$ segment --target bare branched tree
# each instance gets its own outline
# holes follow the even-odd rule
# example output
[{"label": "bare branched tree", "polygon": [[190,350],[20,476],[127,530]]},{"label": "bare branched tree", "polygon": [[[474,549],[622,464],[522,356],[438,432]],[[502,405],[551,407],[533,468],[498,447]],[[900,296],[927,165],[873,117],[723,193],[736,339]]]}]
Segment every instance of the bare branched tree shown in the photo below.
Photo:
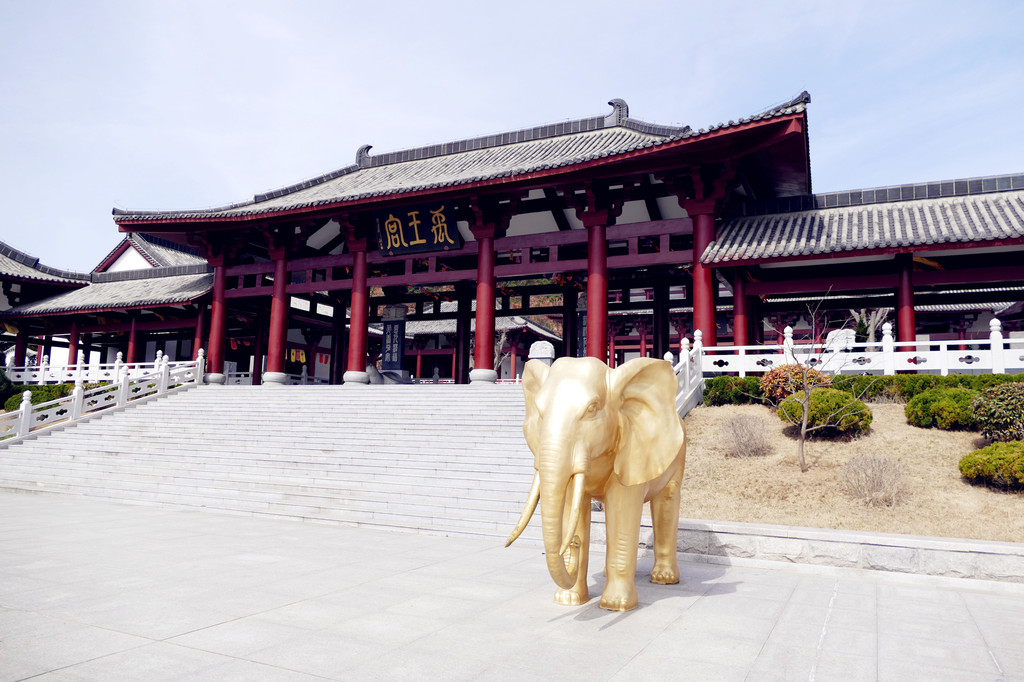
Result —
[{"label": "bare branched tree", "polygon": [[[779,416],[799,428],[798,445],[798,461],[802,473],[809,469],[805,455],[805,445],[808,435],[816,431],[831,428],[849,417],[859,415],[866,409],[861,400],[867,389],[850,401],[845,401],[832,406],[816,425],[810,423],[812,394],[815,389],[828,387],[831,383],[830,377],[813,367],[828,365],[826,356],[838,350],[829,346],[839,344],[841,337],[837,335],[832,342],[802,357],[793,354],[797,369],[788,376],[787,387],[790,397],[779,403]],[[810,333],[811,340],[815,339],[819,330],[815,328],[815,321],[821,319],[816,306],[809,309],[812,326]],[[797,406],[796,410],[783,409],[783,404],[787,401]],[[844,366],[834,366],[829,368],[832,373],[840,373]]]},{"label": "bare branched tree", "polygon": [[859,310],[851,309],[849,310],[853,326],[856,327],[863,324],[866,335],[866,342],[870,344],[875,343],[877,330],[886,320],[891,309],[889,308],[880,308],[870,309],[862,308]]},{"label": "bare branched tree", "polygon": [[505,360],[511,356],[511,351],[503,351],[506,345],[508,338],[508,330],[501,330],[500,334],[495,342],[494,355],[494,362],[493,369],[500,372],[500,369]]}]

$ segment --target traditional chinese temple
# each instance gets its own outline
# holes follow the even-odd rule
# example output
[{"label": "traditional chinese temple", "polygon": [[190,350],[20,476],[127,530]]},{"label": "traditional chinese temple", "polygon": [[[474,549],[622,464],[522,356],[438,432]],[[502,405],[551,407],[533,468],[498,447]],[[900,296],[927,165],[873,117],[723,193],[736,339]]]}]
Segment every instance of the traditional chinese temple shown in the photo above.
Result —
[{"label": "traditional chinese temple", "polygon": [[[559,354],[593,356],[614,363],[635,355],[662,356],[699,328],[706,346],[760,343],[787,323],[819,334],[829,322],[842,327],[852,309],[891,310],[900,340],[970,338],[993,315],[1005,313],[1004,329],[1020,332],[1024,283],[1024,174],[813,194],[807,120],[810,97],[805,94],[754,115],[702,128],[664,126],[632,118],[624,100],[612,100],[609,114],[382,154],[360,147],[351,166],[222,208],[172,211],[113,211],[124,240],[89,276],[43,270],[16,257],[0,262],[8,304],[2,318],[18,349],[64,341],[72,352],[84,343],[137,355],[140,335],[173,337],[177,356],[207,347],[210,380],[221,381],[228,365],[251,369],[262,381],[279,382],[303,359],[334,383],[368,381],[367,365],[381,357],[418,376],[429,375],[424,363],[459,382],[496,380],[496,363],[514,378],[532,338],[556,341]],[[402,312],[398,349],[389,347],[387,310]]]}]

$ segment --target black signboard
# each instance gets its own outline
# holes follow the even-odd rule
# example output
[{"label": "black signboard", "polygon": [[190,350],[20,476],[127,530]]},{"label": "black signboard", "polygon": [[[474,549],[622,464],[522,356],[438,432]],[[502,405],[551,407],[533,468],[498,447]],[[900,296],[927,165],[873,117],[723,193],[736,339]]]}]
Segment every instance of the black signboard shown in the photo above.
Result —
[{"label": "black signboard", "polygon": [[393,320],[384,320],[383,325],[384,336],[383,341],[383,355],[381,365],[382,370],[404,370],[404,349],[406,321],[402,318]]},{"label": "black signboard", "polygon": [[423,252],[454,250],[461,249],[462,242],[455,217],[453,207],[450,203],[444,204],[427,204],[373,212],[380,255],[393,256]]}]

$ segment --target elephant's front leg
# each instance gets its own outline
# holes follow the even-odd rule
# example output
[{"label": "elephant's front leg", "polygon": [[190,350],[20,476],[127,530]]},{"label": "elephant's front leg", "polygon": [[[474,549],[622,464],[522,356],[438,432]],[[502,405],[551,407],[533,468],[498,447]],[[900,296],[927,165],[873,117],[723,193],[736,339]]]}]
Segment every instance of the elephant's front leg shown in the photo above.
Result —
[{"label": "elephant's front leg", "polygon": [[606,529],[607,533],[606,584],[600,603],[601,608],[617,611],[625,611],[635,608],[638,602],[635,580],[640,525],[644,496],[643,486],[623,486],[613,482],[606,492]]},{"label": "elephant's front leg", "polygon": [[[577,529],[564,529],[562,533],[573,533],[579,536],[581,542],[578,552],[578,573],[574,586],[569,589],[558,588],[554,596],[556,603],[567,605],[580,605],[589,601],[588,574],[591,514],[591,500],[588,495],[584,495],[582,502],[583,507]],[[571,503],[571,499],[567,499],[562,519],[568,520]],[[567,558],[567,569],[571,568]]]},{"label": "elephant's front leg", "polygon": [[657,584],[675,584],[679,582],[679,572],[677,556],[677,538],[680,509],[680,487],[683,474],[682,465],[671,478],[661,492],[651,500],[651,507],[654,537],[655,562],[651,572],[651,582]]}]

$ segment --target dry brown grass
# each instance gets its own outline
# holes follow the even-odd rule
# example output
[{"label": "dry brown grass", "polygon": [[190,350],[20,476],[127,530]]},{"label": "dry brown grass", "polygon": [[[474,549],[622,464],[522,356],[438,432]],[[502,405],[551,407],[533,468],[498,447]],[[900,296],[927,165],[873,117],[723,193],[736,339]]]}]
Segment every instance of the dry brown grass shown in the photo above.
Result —
[{"label": "dry brown grass", "polygon": [[[851,441],[810,440],[806,446],[810,470],[802,474],[797,463],[797,443],[769,408],[761,406],[696,407],[685,419],[688,443],[681,507],[683,518],[733,521],[1003,541],[1024,542],[1024,493],[1010,494],[967,484],[961,480],[957,467],[960,457],[987,443],[975,432],[950,432],[912,427],[905,420],[902,404],[870,404],[875,419],[867,435]],[[904,498],[894,507],[870,506],[848,494],[843,478],[843,468],[851,458],[863,454],[882,454],[899,461],[906,486]],[[723,423],[738,413],[763,417],[772,425],[769,431],[774,453],[760,458],[729,458],[720,436]]]}]

